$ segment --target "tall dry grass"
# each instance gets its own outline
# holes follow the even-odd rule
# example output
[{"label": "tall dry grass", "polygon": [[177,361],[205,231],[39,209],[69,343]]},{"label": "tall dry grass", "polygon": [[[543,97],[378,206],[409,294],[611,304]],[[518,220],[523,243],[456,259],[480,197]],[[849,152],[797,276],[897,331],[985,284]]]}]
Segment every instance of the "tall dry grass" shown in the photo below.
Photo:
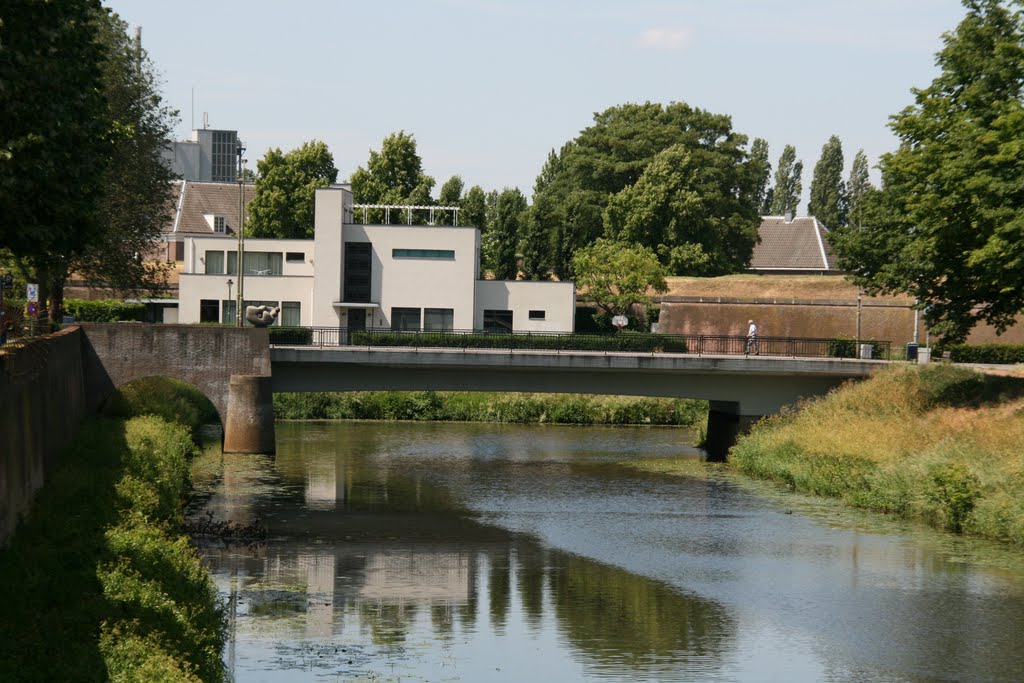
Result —
[{"label": "tall dry grass", "polygon": [[734,447],[729,460],[744,474],[786,482],[798,491],[837,497],[853,505],[922,520],[942,528],[1024,545],[1024,378],[995,377],[952,365],[898,367],[859,384],[852,384],[781,415],[762,421]]}]

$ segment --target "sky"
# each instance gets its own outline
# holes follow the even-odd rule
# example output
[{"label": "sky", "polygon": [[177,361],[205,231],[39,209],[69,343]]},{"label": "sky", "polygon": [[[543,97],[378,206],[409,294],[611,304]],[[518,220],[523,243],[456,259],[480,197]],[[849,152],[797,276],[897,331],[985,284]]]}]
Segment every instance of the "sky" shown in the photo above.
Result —
[{"label": "sky", "polygon": [[813,167],[831,134],[841,138],[848,171],[856,150],[864,149],[872,165],[898,143],[887,127],[888,117],[914,102],[910,88],[927,86],[937,73],[934,60],[945,32],[954,30],[966,11],[957,0],[367,0],[104,0],[133,27],[142,26],[143,44],[163,80],[164,101],[181,114],[174,138],[186,140],[207,114],[210,127],[237,130],[247,147],[247,167],[252,168],[270,147],[287,151],[313,139],[327,142],[342,180],[363,165],[387,135],[402,130],[415,136],[425,172],[436,179],[434,195],[452,174],[486,190],[518,187],[528,195],[550,150],[559,148],[592,123],[594,113],[628,102],[681,102],[732,118],[734,131],[768,140],[773,167],[786,144],[794,144],[804,165],[804,214]]}]

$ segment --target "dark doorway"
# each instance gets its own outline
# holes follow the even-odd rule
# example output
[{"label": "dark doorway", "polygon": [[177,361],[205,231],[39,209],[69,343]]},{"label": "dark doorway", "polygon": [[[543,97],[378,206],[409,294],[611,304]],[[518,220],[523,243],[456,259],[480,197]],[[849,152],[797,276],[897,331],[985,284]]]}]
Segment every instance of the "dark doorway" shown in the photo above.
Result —
[{"label": "dark doorway", "polygon": [[348,314],[348,329],[351,331],[361,331],[366,329],[366,309],[359,308],[361,309],[349,309]]}]

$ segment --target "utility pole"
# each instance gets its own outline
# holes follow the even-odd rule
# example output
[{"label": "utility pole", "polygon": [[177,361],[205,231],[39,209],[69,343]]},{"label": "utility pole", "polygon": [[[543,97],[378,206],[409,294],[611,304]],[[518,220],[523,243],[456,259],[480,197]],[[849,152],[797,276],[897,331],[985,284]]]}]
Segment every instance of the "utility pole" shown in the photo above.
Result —
[{"label": "utility pole", "polygon": [[238,236],[237,256],[236,260],[238,275],[238,284],[236,310],[236,326],[241,328],[244,324],[244,314],[243,310],[244,294],[243,290],[244,284],[244,239],[243,235],[244,219],[244,188],[243,157],[246,148],[239,139],[237,143],[238,167],[239,201],[238,222],[237,230]]}]

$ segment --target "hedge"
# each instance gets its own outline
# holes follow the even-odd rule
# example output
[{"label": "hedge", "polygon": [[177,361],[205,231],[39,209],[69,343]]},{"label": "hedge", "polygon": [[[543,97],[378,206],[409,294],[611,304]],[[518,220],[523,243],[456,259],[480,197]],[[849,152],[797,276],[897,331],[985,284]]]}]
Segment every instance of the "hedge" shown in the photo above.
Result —
[{"label": "hedge", "polygon": [[[840,358],[859,358],[858,341],[850,338],[835,338],[829,340],[827,354],[829,357]],[[870,344],[872,347],[872,359],[883,359],[885,349],[880,343],[874,340],[863,340],[859,343]]]},{"label": "hedge", "polygon": [[975,345],[961,344],[948,345],[943,349],[950,352],[950,360],[954,362],[967,363],[1002,364],[1011,364],[1024,363],[1024,344],[1009,344],[992,343]]},{"label": "hedge", "polygon": [[686,340],[668,335],[621,332],[613,335],[596,335],[588,336],[574,335],[488,334],[410,333],[382,331],[361,331],[352,333],[352,345],[404,347],[462,348],[473,349],[515,349],[644,352],[663,352],[686,353],[688,348]]},{"label": "hedge", "polygon": [[271,344],[294,345],[310,345],[312,342],[313,332],[311,328],[293,327],[276,327],[272,326],[267,328],[269,331],[269,340]]},{"label": "hedge", "polygon": [[135,321],[143,321],[145,314],[145,305],[141,303],[130,303],[119,300],[90,300],[66,299],[63,305],[66,313],[72,315],[78,320],[84,322],[115,322],[128,320]]}]

